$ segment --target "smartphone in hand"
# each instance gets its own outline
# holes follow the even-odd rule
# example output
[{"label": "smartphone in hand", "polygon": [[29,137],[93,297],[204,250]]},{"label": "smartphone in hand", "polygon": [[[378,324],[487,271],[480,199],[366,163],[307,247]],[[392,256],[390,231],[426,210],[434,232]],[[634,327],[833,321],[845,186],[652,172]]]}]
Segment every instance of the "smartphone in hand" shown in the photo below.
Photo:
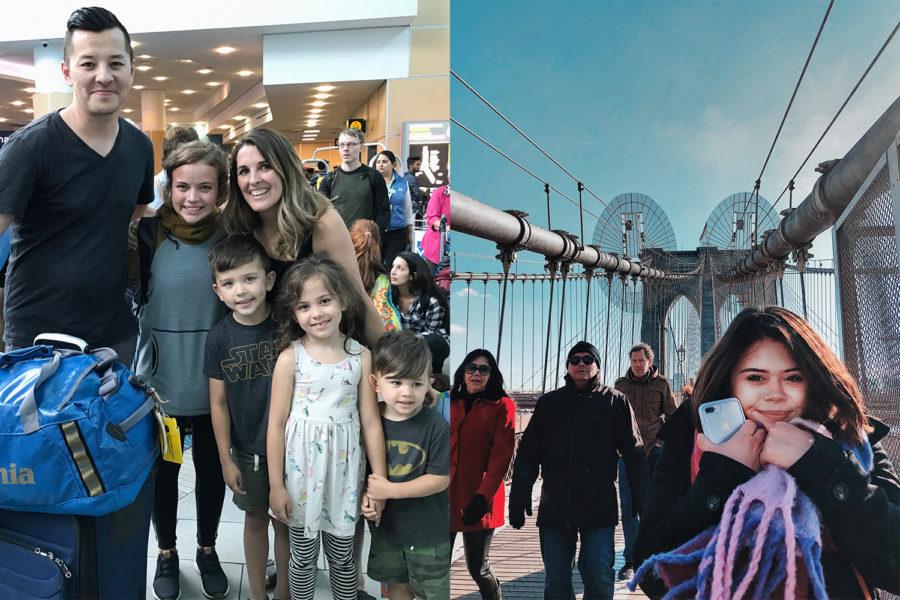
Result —
[{"label": "smartphone in hand", "polygon": [[739,400],[733,397],[704,403],[699,408],[699,413],[701,425],[704,434],[712,443],[720,444],[728,440],[742,426],[746,419]]}]

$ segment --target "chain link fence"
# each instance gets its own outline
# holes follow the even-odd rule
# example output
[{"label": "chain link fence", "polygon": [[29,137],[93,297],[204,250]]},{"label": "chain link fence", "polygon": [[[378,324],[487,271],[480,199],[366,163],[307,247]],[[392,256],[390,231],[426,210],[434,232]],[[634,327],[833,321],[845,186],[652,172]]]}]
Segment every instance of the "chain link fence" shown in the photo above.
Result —
[{"label": "chain link fence", "polygon": [[843,345],[843,358],[860,385],[869,414],[887,423],[891,433],[881,442],[894,465],[900,465],[900,262],[898,258],[898,241],[900,237],[900,175],[897,168],[897,140],[894,141],[835,225],[835,263],[838,280],[840,323]]}]

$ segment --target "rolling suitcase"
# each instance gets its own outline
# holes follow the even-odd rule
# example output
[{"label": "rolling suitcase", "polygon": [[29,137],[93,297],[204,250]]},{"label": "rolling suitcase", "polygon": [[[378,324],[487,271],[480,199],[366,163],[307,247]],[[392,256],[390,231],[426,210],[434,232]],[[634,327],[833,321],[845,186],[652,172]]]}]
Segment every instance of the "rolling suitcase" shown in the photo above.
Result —
[{"label": "rolling suitcase", "polygon": [[[0,354],[0,560],[0,599],[145,599],[146,591],[147,547],[153,496],[152,466],[158,455],[156,419],[152,413],[156,395],[117,361],[115,353],[107,349],[88,351],[83,341],[54,334],[41,339],[53,342]],[[62,344],[75,346],[77,350],[61,349]]]},{"label": "rolling suitcase", "polygon": [[0,599],[84,599],[144,599],[146,594],[147,547],[153,496],[153,478],[150,474],[133,504],[113,513],[97,517],[66,515],[0,510]]}]

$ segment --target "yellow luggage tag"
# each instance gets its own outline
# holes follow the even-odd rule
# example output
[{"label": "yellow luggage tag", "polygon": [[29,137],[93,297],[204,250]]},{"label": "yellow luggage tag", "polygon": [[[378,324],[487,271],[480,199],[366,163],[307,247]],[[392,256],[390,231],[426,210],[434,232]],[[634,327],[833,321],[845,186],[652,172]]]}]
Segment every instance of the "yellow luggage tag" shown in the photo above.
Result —
[{"label": "yellow luggage tag", "polygon": [[163,402],[153,388],[150,388],[148,392],[155,399],[156,405],[154,412],[159,428],[159,438],[161,451],[163,460],[178,464],[183,464],[183,459],[180,432],[176,419],[165,414],[161,405]]}]

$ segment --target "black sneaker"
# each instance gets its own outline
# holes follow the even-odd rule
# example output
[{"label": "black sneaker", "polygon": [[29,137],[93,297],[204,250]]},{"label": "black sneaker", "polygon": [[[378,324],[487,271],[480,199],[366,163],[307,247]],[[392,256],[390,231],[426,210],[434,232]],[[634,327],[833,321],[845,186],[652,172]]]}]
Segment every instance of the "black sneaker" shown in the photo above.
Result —
[{"label": "black sneaker", "polygon": [[229,590],[229,582],[221,566],[216,552],[214,548],[209,548],[207,552],[202,549],[198,549],[196,557],[196,565],[201,577],[201,585],[203,593],[207,598],[222,598],[226,596]]},{"label": "black sneaker", "polygon": [[627,561],[620,569],[618,572],[618,580],[623,581],[627,581],[631,580],[634,576],[634,570],[632,564]]},{"label": "black sneaker", "polygon": [[179,566],[179,561],[177,551],[171,550],[168,557],[161,554],[158,555],[156,569],[152,587],[153,589],[153,595],[156,600],[176,600],[180,597]]}]

